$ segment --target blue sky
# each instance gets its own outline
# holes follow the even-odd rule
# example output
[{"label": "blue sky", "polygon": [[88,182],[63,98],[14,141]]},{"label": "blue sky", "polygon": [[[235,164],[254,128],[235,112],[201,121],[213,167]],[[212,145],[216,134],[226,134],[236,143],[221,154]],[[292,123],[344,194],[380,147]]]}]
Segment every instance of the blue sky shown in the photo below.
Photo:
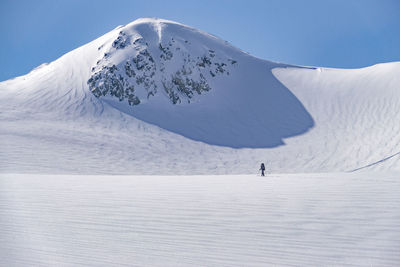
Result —
[{"label": "blue sky", "polygon": [[145,0],[140,1],[66,0],[0,0],[0,81],[24,74],[44,62],[51,62],[66,53],[96,38],[120,25],[126,24],[140,17],[157,17],[177,21],[214,34],[257,57],[274,61],[301,65],[346,68],[357,68],[384,62],[400,61],[400,0],[289,0],[241,1],[227,0],[177,1],[171,0],[167,1]]}]

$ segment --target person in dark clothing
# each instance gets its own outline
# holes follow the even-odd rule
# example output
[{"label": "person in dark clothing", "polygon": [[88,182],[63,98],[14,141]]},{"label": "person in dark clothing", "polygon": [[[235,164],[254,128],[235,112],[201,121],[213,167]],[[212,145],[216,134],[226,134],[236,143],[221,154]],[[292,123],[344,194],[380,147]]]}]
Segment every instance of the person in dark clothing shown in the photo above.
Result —
[{"label": "person in dark clothing", "polygon": [[266,176],[264,175],[265,167],[264,163],[261,163],[261,167],[260,168],[261,172],[261,176]]}]

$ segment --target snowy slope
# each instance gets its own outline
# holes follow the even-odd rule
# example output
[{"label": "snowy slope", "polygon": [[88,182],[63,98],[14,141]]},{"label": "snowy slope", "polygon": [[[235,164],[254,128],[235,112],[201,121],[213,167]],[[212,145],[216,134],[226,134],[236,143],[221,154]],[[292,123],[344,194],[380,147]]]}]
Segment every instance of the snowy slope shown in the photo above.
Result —
[{"label": "snowy slope", "polygon": [[[287,68],[283,69],[279,68],[272,70],[276,77],[296,95],[312,115],[315,122],[315,128],[300,142],[309,144],[304,147],[304,152],[308,151],[319,156],[314,158],[315,164],[323,164],[333,158],[336,162],[332,162],[329,170],[336,169],[347,165],[348,170],[364,169],[384,170],[400,168],[400,135],[400,62],[393,63],[379,64],[367,68],[350,70],[321,68],[311,69]],[[318,153],[318,149],[324,152]]]},{"label": "snowy slope", "polygon": [[[344,171],[356,169],[382,160],[395,154],[399,139],[396,135],[398,112],[399,63],[390,63],[357,70],[333,70],[290,66],[254,58],[214,36],[175,22],[157,19],[139,19],[125,26],[121,26],[88,44],[79,48],[48,64],[44,64],[26,75],[0,83],[0,171],[5,172],[68,173],[203,174],[246,173],[257,171],[259,162],[267,161],[268,169],[277,172]],[[397,169],[400,164],[395,156],[370,168]]]},{"label": "snowy slope", "polygon": [[333,174],[282,174],[263,178],[251,176],[114,176],[50,175],[0,175],[0,250],[2,266],[333,266],[398,266],[400,259],[400,182],[397,174],[379,174],[363,173]]}]

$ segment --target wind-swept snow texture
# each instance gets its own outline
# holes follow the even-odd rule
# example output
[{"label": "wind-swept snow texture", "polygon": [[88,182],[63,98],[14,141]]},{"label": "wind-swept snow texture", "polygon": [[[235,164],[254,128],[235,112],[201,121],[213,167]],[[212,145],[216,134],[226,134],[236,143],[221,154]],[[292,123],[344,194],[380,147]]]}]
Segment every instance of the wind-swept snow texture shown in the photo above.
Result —
[{"label": "wind-swept snow texture", "polygon": [[[347,170],[381,170],[400,169],[400,74],[400,61],[391,63],[380,64],[365,68],[348,70],[320,68],[311,69],[289,68],[278,68],[273,70],[274,75],[295,94],[313,116],[316,127],[302,138],[301,142],[305,143],[304,152],[309,151],[319,156],[313,158],[314,164],[323,164],[333,158],[336,162],[333,168],[339,168],[349,162],[354,162]],[[318,148],[323,153],[315,153]]]},{"label": "wind-swept snow texture", "polygon": [[158,19],[139,19],[125,26],[120,26],[94,41],[71,52],[51,63],[42,65],[26,75],[0,83],[0,171],[25,173],[156,174],[201,174],[254,173],[260,162],[267,161],[267,170],[277,172],[298,172],[343,171],[375,169],[398,169],[399,163],[398,150],[400,138],[397,134],[399,129],[400,63],[390,63],[357,70],[338,70],[289,66],[254,58],[214,36],[175,22]]},{"label": "wind-swept snow texture", "polygon": [[318,174],[275,175],[265,177],[245,176],[114,176],[0,175],[0,266],[398,266],[400,262],[400,181],[397,174],[375,174],[367,173],[335,174]]}]

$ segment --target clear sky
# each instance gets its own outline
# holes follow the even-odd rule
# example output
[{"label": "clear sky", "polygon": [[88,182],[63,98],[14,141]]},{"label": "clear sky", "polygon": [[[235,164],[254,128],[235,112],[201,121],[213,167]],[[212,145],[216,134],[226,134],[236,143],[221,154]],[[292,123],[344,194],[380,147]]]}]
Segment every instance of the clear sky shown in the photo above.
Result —
[{"label": "clear sky", "polygon": [[230,0],[166,0],[162,1],[150,0],[106,0],[0,0],[0,81],[24,74],[44,62],[49,62],[113,29],[117,26],[126,24],[140,17],[157,17],[172,20],[195,27],[218,36],[252,55],[269,60],[300,65],[345,68],[357,68],[384,62],[400,61],[400,0],[268,0],[260,1],[244,0],[240,1]]}]

